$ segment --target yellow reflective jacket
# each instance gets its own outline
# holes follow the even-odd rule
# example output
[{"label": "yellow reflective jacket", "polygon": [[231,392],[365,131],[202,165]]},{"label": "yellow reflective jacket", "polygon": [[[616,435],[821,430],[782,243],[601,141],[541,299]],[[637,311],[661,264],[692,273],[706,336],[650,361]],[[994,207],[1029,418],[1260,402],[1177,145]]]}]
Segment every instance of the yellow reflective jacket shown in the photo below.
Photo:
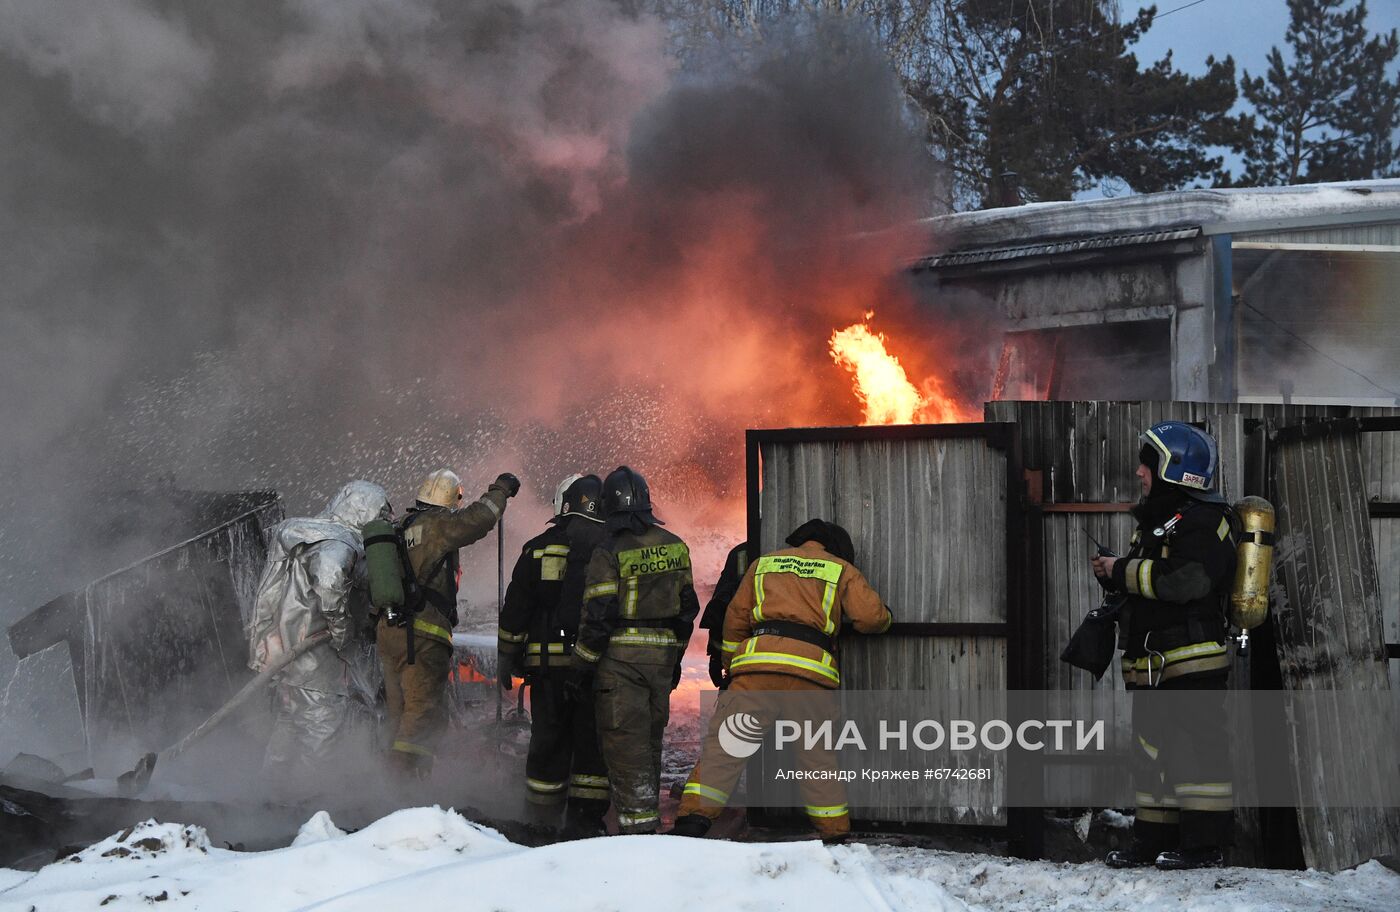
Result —
[{"label": "yellow reflective jacket", "polygon": [[752,635],[765,621],[797,623],[835,639],[845,618],[850,618],[857,633],[883,634],[892,624],[892,615],[857,567],[833,555],[814,541],[800,546],[772,552],[751,564],[726,612],[722,645],[725,665],[733,676],[754,672],[780,673],[799,677],[829,688],[839,687],[840,677],[833,651],[792,637],[776,635]]}]

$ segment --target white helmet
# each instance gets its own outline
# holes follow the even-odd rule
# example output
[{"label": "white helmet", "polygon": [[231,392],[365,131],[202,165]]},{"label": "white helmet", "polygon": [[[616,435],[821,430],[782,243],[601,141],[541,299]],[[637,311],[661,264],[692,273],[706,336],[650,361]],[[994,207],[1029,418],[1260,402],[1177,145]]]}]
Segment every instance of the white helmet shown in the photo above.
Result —
[{"label": "white helmet", "polygon": [[557,487],[553,500],[554,517],[562,516],[564,512],[565,493],[577,481],[585,477],[581,474],[572,474],[562,480]]},{"label": "white helmet", "polygon": [[420,503],[451,508],[456,508],[465,496],[460,478],[453,472],[447,469],[440,469],[430,474],[420,486],[415,499]]}]

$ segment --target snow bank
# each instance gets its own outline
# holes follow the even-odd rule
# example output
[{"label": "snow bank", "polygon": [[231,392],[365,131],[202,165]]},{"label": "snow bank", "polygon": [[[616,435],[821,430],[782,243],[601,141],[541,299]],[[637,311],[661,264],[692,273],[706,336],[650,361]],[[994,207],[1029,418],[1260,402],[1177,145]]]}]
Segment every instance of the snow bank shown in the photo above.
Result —
[{"label": "snow bank", "polygon": [[647,836],[594,839],[531,849],[512,844],[498,833],[436,807],[399,811],[354,834],[342,832],[325,812],[314,815],[287,849],[243,854],[213,847],[202,828],[147,821],[32,875],[0,869],[0,912],[117,912],[152,909],[259,912],[314,909],[340,912],[445,909],[467,912],[665,912],[790,909],[802,912],[836,909],[846,912],[961,912],[968,909],[1163,912],[1167,910],[1395,910],[1400,878],[1375,862],[1341,874],[1224,869],[1192,872],[1112,871],[1100,864],[1055,864],[909,848],[856,845],[828,848],[815,841],[757,844]]},{"label": "snow bank", "polygon": [[354,834],[345,836],[323,813],[312,818],[292,847],[263,853],[240,853],[211,847],[202,828],[149,822],[103,841],[66,860],[49,866],[0,895],[0,910],[25,912],[32,906],[47,912],[102,909],[112,912],[151,908],[151,903],[178,900],[186,908],[267,912],[300,908],[424,870],[521,850],[493,830],[475,826],[456,814],[431,807],[399,811]]},{"label": "snow bank", "polygon": [[432,808],[399,811],[358,832],[346,835],[322,812],[311,818],[289,848],[261,853],[239,853],[213,848],[202,829],[149,821],[26,878],[16,872],[0,871],[1,910],[52,912],[147,910],[167,900],[173,909],[267,911],[299,909],[368,910],[439,908],[531,912],[543,910],[616,910],[624,912],[778,908],[950,912],[967,908],[933,882],[904,877],[897,897],[873,874],[869,855],[837,856],[817,842],[752,845],[651,836],[587,840],[534,849],[515,846],[495,831],[472,824],[453,812]]}]

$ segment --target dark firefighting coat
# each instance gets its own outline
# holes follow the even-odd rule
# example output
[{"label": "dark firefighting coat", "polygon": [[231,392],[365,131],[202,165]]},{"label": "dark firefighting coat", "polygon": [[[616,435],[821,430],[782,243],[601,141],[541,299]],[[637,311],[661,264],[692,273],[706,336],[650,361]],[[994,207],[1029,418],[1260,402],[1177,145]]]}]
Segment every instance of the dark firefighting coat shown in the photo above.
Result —
[{"label": "dark firefighting coat", "polygon": [[[1233,792],[1229,750],[1230,736],[1225,700],[1229,663],[1224,605],[1235,573],[1237,533],[1231,510],[1222,502],[1204,502],[1174,491],[1165,498],[1150,498],[1134,510],[1138,523],[1128,555],[1114,562],[1111,587],[1126,594],[1118,619],[1124,681],[1133,696],[1133,776],[1136,795],[1134,841],[1146,853],[1227,846],[1232,840]],[[1162,691],[1209,691],[1195,698],[1189,710],[1162,703]]]},{"label": "dark firefighting coat", "polygon": [[649,525],[640,533],[628,528],[609,533],[591,556],[586,575],[583,614],[575,655],[585,663],[596,663],[605,652],[619,659],[657,663],[659,650],[672,649],[669,661],[677,661],[676,647],[685,648],[700,610],[692,579],[689,550],[681,539],[658,525]]},{"label": "dark firefighting coat", "polygon": [[498,652],[515,658],[516,665],[531,683],[531,737],[526,763],[526,784],[531,804],[547,810],[567,798],[571,818],[597,833],[608,804],[608,780],[598,741],[592,692],[571,692],[565,684],[573,647],[578,631],[587,562],[604,535],[604,526],[580,516],[558,517],[546,531],[525,543],[516,563],[499,620]]},{"label": "dark firefighting coat", "polygon": [[525,659],[516,666],[529,674],[548,674],[566,670],[578,632],[587,562],[604,535],[604,526],[581,517],[565,518],[525,544],[514,568],[499,621],[498,646],[500,652]]},{"label": "dark firefighting coat", "polygon": [[659,796],[662,741],[669,714],[669,697],[700,606],[692,582],[689,549],[679,537],[636,516],[625,526],[609,530],[603,542],[593,553],[587,569],[582,622],[573,657],[576,670],[596,669],[593,682],[599,737],[620,832],[625,834],[655,832],[660,822]]},{"label": "dark firefighting coat", "polygon": [[1223,503],[1203,502],[1181,494],[1159,505],[1149,500],[1135,510],[1139,522],[1128,554],[1113,565],[1113,589],[1127,593],[1118,624],[1126,683],[1146,685],[1163,681],[1190,674],[1219,673],[1228,668],[1224,600],[1232,583],[1236,566],[1236,537],[1231,510]]},{"label": "dark firefighting coat", "polygon": [[725,616],[729,603],[736,594],[749,564],[749,542],[743,542],[732,549],[728,554],[720,576],[716,584],[711,598],[705,606],[699,626],[708,632],[707,651],[712,657],[722,653],[722,638]]}]

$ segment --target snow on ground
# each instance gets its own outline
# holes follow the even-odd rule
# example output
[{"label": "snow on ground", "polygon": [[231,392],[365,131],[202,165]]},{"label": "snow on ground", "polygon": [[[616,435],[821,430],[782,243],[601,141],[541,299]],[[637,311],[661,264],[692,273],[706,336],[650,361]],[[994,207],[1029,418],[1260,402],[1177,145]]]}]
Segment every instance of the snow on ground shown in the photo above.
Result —
[{"label": "snow on ground", "polygon": [[[1400,877],[1375,861],[1338,874],[1234,868],[1165,873],[1151,868],[1116,872],[1099,863],[1078,864],[1023,861],[1000,857],[903,848],[851,846],[834,849],[832,853],[870,854],[876,877],[891,884],[895,896],[903,900],[898,887],[910,881],[935,883],[971,908],[1005,912],[1103,912],[1108,909],[1147,912],[1184,909],[1201,912],[1245,912],[1255,910],[1316,910],[1320,912],[1394,912],[1400,908]],[[914,903],[894,908],[918,908]]]},{"label": "snow on ground", "polygon": [[468,912],[566,912],[794,909],[803,910],[955,912],[967,909],[1022,910],[1285,910],[1394,910],[1400,902],[1400,878],[1375,862],[1338,875],[1236,869],[1170,874],[1153,871],[1113,872],[1100,865],[1049,864],[917,849],[856,845],[827,848],[817,842],[739,843],[654,836],[605,838],[526,849],[447,810],[421,808],[398,811],[353,834],[342,833],[324,812],[310,819],[290,847],[257,854],[214,848],[202,828],[147,821],[32,874],[0,869],[0,912],[70,912],[166,909],[256,912],[299,909],[380,911],[446,908]]}]

